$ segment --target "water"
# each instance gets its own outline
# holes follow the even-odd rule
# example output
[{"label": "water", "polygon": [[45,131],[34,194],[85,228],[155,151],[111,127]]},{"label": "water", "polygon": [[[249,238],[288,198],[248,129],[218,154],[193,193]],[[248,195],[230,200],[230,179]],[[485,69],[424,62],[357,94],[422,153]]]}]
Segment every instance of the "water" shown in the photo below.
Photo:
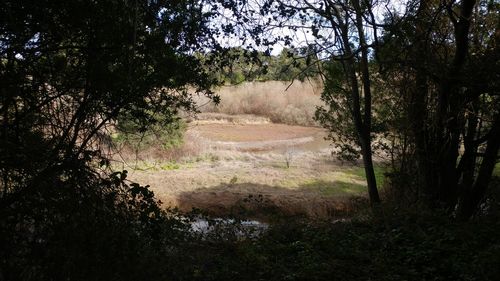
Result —
[{"label": "water", "polygon": [[192,231],[202,234],[212,234],[216,232],[224,233],[228,234],[232,232],[238,237],[242,238],[245,237],[254,237],[258,236],[267,230],[269,226],[268,224],[255,220],[247,220],[237,221],[233,219],[216,218],[212,219],[198,218],[191,222],[191,227]]}]

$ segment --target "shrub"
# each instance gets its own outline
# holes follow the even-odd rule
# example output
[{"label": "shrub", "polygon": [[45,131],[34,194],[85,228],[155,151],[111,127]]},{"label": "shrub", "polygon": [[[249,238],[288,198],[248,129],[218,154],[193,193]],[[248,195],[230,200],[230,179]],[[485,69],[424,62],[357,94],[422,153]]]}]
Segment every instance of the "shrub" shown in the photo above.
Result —
[{"label": "shrub", "polygon": [[143,125],[135,119],[129,114],[123,114],[118,119],[116,129],[116,133],[112,136],[115,143],[119,145],[125,145],[139,150],[146,149],[153,146],[158,146],[165,150],[180,147],[183,143],[183,137],[186,129],[186,125],[182,119],[176,117],[172,118],[160,117],[155,117],[154,121],[150,124]]}]

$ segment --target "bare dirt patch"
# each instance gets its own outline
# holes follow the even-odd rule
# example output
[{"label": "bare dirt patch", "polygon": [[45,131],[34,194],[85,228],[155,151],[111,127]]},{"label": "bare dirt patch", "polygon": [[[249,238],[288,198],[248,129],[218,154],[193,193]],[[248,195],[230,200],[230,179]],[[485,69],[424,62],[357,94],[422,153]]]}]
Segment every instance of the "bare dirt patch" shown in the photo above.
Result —
[{"label": "bare dirt patch", "polygon": [[187,136],[212,149],[225,150],[235,150],[251,152],[268,151],[272,151],[284,153],[294,150],[309,151],[315,151],[328,148],[330,144],[323,139],[326,135],[325,129],[314,127],[296,126],[280,124],[238,124],[218,123],[209,123],[190,125],[187,134]]},{"label": "bare dirt patch", "polygon": [[195,116],[188,116],[187,119],[188,122],[194,125],[202,124],[270,124],[271,122],[270,118],[248,114],[231,115],[220,113],[200,113]]},{"label": "bare dirt patch", "polygon": [[309,137],[325,131],[322,129],[313,127],[293,126],[281,124],[206,124],[191,127],[190,130],[198,132],[201,137],[207,138],[213,141],[243,142],[258,141],[273,141]]}]

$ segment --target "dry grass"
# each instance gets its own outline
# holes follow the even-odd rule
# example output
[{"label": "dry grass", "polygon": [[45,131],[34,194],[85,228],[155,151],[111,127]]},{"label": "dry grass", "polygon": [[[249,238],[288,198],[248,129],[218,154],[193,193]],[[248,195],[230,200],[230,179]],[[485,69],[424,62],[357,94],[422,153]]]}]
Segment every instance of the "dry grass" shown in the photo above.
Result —
[{"label": "dry grass", "polygon": [[130,171],[130,179],[150,185],[158,198],[165,202],[165,206],[177,207],[184,211],[189,211],[193,208],[199,208],[218,216],[242,214],[253,217],[263,217],[273,214],[292,216],[305,216],[317,218],[324,218],[340,216],[352,209],[351,198],[365,194],[365,185],[363,179],[352,166],[345,166],[333,160],[326,148],[318,151],[261,152],[257,153],[229,150],[210,150],[194,158],[186,158],[182,161],[173,163],[165,162],[141,162],[136,170]]},{"label": "dry grass", "polygon": [[269,118],[272,122],[285,124],[311,126],[316,124],[313,119],[315,110],[317,106],[322,105],[320,98],[320,94],[322,90],[322,84],[316,81],[307,81],[303,82],[297,81],[292,82],[272,81],[265,82],[247,82],[234,86],[223,86],[215,91],[221,96],[221,102],[218,106],[208,103],[206,99],[201,98],[198,102],[201,112],[206,112],[223,113],[232,115],[251,114]]},{"label": "dry grass", "polygon": [[176,204],[181,210],[188,211],[195,207],[203,210],[213,216],[241,216],[266,220],[278,216],[298,216],[319,219],[323,219],[344,216],[353,209],[351,197],[341,196],[322,196],[313,190],[301,189],[286,189],[282,187],[251,183],[243,183],[237,184],[224,183],[209,189],[199,189],[188,192],[181,193],[175,198]]},{"label": "dry grass", "polygon": [[[351,198],[365,194],[365,186],[363,180],[350,173],[350,168],[326,165],[320,170],[317,166],[301,167],[297,162],[292,162],[292,168],[286,168],[283,160],[279,161],[279,156],[269,161],[254,161],[250,162],[217,158],[211,160],[209,164],[205,161],[189,164],[181,164],[176,170],[135,171],[130,177],[151,185],[157,197],[165,202],[165,206],[177,207],[184,211],[189,211],[193,208],[200,208],[216,216],[236,215],[242,212],[253,217],[263,217],[271,215],[302,216],[321,218],[334,217],[349,211]],[[338,169],[331,171],[327,169]]]},{"label": "dry grass", "polygon": [[209,114],[204,117],[205,123],[190,122],[183,147],[163,152],[155,149],[141,151],[137,154],[129,152],[127,164],[116,168],[129,170],[130,180],[150,185],[157,197],[165,203],[164,207],[177,207],[186,212],[197,207],[217,216],[234,215],[243,215],[256,218],[262,218],[270,215],[301,216],[323,218],[343,216],[353,208],[351,200],[365,193],[364,180],[352,166],[345,166],[332,158],[329,143],[323,140],[325,132],[319,128],[267,123],[255,116],[226,116],[222,114]]},{"label": "dry grass", "polygon": [[[313,118],[316,106],[321,105],[320,94],[322,85],[307,83],[295,82],[285,91],[289,83],[272,81],[262,83],[256,82],[219,88],[217,92],[221,97],[221,103],[218,107],[208,104],[200,108],[203,113],[188,120],[188,129],[185,135],[185,143],[181,148],[165,151],[152,149],[128,154],[133,163],[127,167],[131,180],[150,185],[157,197],[163,201],[166,207],[177,207],[184,211],[199,208],[217,216],[242,214],[248,217],[261,218],[270,215],[301,216],[320,218],[341,216],[353,209],[352,198],[364,198],[366,188],[363,178],[353,166],[345,166],[333,159],[329,143],[324,140],[325,130],[316,127]],[[204,104],[206,100],[200,99],[197,104]]]},{"label": "dry grass", "polygon": [[183,144],[178,147],[176,147],[165,149],[160,144],[152,145],[146,148],[139,149],[129,146],[114,147],[112,158],[116,164],[114,166],[120,169],[136,169],[143,163],[170,162],[182,161],[183,159],[190,158],[194,158],[205,153],[209,150],[209,144],[202,141],[193,134],[185,134],[184,137]]}]

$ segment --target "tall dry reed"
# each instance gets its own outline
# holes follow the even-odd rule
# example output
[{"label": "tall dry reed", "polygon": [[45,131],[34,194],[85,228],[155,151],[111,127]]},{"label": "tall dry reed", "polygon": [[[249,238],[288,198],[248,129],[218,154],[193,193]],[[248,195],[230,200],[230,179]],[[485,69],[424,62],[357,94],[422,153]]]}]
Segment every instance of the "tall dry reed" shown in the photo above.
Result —
[{"label": "tall dry reed", "polygon": [[310,126],[317,125],[313,119],[316,107],[323,104],[320,98],[322,87],[321,82],[313,80],[301,82],[299,81],[290,82],[278,81],[256,82],[246,82],[238,85],[224,86],[215,91],[221,96],[221,102],[217,107],[201,97],[198,101],[200,112],[211,112],[228,114],[232,115],[245,114],[252,114],[267,117],[273,122],[294,125],[299,125]]}]

